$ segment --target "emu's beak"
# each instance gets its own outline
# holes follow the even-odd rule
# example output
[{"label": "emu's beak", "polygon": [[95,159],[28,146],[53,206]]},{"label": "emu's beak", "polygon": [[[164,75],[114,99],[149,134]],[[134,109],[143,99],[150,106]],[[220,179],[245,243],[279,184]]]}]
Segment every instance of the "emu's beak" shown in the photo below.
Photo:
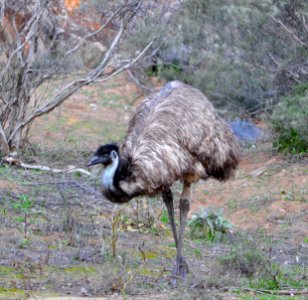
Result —
[{"label": "emu's beak", "polygon": [[89,162],[88,162],[86,166],[91,166],[93,165],[103,163],[101,164],[105,163],[105,161],[104,157],[97,156],[93,156]]}]

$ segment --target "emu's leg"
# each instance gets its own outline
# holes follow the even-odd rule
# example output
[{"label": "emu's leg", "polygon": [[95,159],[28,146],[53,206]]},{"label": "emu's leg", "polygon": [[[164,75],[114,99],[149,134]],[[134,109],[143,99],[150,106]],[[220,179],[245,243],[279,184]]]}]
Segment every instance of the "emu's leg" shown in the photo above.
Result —
[{"label": "emu's leg", "polygon": [[162,195],[162,197],[167,209],[173,234],[174,239],[176,246],[177,249],[179,244],[177,235],[175,222],[174,217],[174,211],[173,198],[172,193],[170,189],[167,189],[169,190],[163,192]]},{"label": "emu's leg", "polygon": [[190,208],[190,200],[191,188],[190,183],[185,183],[184,181],[183,191],[181,197],[179,206],[180,212],[180,222],[179,237],[179,241],[177,249],[176,262],[175,270],[174,271],[175,275],[180,276],[184,278],[189,271],[188,266],[183,256],[183,255],[184,233],[187,220],[187,216]]}]

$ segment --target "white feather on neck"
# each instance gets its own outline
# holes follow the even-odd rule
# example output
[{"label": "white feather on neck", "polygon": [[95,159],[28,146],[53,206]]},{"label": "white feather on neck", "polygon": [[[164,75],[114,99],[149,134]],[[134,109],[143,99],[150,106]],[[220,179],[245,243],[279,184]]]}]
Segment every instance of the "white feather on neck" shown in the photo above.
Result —
[{"label": "white feather on neck", "polygon": [[119,158],[115,151],[114,150],[115,154],[112,158],[112,163],[107,166],[103,171],[102,176],[102,184],[104,188],[114,191],[115,189],[113,182],[114,176],[119,164]]}]

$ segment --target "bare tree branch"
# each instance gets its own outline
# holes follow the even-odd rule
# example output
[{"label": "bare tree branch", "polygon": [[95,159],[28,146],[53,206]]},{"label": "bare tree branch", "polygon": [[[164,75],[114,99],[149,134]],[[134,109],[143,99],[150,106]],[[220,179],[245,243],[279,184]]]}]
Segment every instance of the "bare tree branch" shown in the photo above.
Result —
[{"label": "bare tree branch", "polygon": [[112,20],[118,15],[121,10],[121,8],[118,8],[108,19],[105,23],[100,26],[97,30],[91,33],[90,33],[81,39],[76,46],[71,49],[65,53],[64,58],[71,54],[79,49],[86,40],[96,35],[109,25]]},{"label": "bare tree branch", "polygon": [[134,75],[129,69],[128,72],[128,73],[130,77],[136,85],[143,89],[144,90],[148,91],[149,92],[153,92],[153,89],[141,83],[139,79],[135,76]]},{"label": "bare tree branch", "polygon": [[7,141],[5,133],[1,123],[0,124],[0,134],[5,142],[6,144],[7,142]]},{"label": "bare tree branch", "polygon": [[118,44],[121,37],[124,31],[124,26],[122,25],[119,30],[114,39],[109,49],[106,53],[103,60],[100,65],[87,76],[83,78],[78,79],[72,82],[67,85],[62,89],[47,103],[37,109],[27,118],[22,122],[17,125],[8,140],[10,142],[14,137],[17,132],[38,117],[51,111],[58,106],[64,101],[71,95],[82,87],[88,84],[94,80],[102,74],[106,68],[109,61],[112,55],[114,50]]},{"label": "bare tree branch", "polygon": [[295,41],[302,46],[306,48],[308,48],[308,43],[300,39],[296,33],[295,33],[289,28],[280,20],[276,18],[272,17],[271,17],[273,21],[280,25],[293,39]]},{"label": "bare tree branch", "polygon": [[39,21],[42,16],[43,11],[42,10],[42,5],[40,1],[37,1],[37,6],[33,14],[33,15],[28,24],[23,30],[23,32],[27,32],[25,30],[29,28],[28,32],[23,42],[20,42],[20,41],[20,36],[15,26],[16,40],[17,41],[19,41],[18,43],[19,45],[18,46],[13,52],[8,59],[6,64],[0,74],[0,81],[11,65],[13,59],[19,52],[19,55],[24,48],[37,32],[38,28],[37,28]]},{"label": "bare tree branch", "polygon": [[0,5],[0,25],[4,24],[3,23],[4,16],[5,4],[5,0],[1,0]]},{"label": "bare tree branch", "polygon": [[[91,27],[81,26],[79,19],[75,22],[73,18],[67,20],[63,19],[62,6],[55,0],[46,0],[20,3],[16,0],[12,0],[12,4],[4,14],[6,24],[3,33],[0,37],[0,48],[5,55],[1,61],[0,80],[0,102],[2,103],[0,111],[0,151],[7,151],[3,149],[19,148],[26,142],[27,136],[33,122],[37,118],[50,112],[60,105],[74,93],[84,86],[97,81],[103,82],[130,68],[145,56],[146,52],[152,47],[156,38],[147,44],[141,52],[139,48],[135,56],[123,59],[121,51],[116,60],[112,61],[116,50],[120,49],[119,45],[125,32],[131,32],[136,24],[134,20],[144,17],[139,13],[141,6],[142,0],[123,1],[118,7],[112,4],[108,5],[105,16],[106,18],[100,26],[102,16],[94,11],[94,16],[98,21],[91,22]],[[118,29],[114,33],[114,29],[108,30],[108,41],[111,33],[113,34],[112,42],[108,44],[107,51],[105,45],[100,48],[99,42],[90,42],[96,47],[93,53],[95,55],[99,54],[99,65],[85,74],[81,63],[85,64],[83,53],[77,52],[83,44],[93,39],[110,24]],[[49,86],[48,81],[54,77],[58,77],[61,72],[71,75],[75,72],[79,72],[78,77],[70,76],[70,82],[64,83],[68,77],[62,75],[58,85],[62,86],[48,100],[39,88],[46,83],[44,90]],[[93,25],[98,29],[91,31]]]},{"label": "bare tree branch", "polygon": [[97,80],[95,81],[98,82],[104,82],[111,79],[112,78],[127,69],[128,69],[138,61],[147,51],[151,46],[152,46],[153,42],[152,40],[143,50],[143,51],[140,52],[138,56],[133,59],[133,60],[126,64],[122,67],[118,69],[114,72],[108,76],[104,77],[103,79]]}]

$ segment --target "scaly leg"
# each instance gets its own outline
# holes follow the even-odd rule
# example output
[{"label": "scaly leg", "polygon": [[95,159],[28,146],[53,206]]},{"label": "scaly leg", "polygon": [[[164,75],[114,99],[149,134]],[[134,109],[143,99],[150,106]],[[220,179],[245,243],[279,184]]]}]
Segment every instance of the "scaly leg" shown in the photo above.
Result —
[{"label": "scaly leg", "polygon": [[177,250],[175,271],[174,269],[175,276],[176,275],[185,278],[186,275],[189,271],[188,266],[183,256],[183,255],[184,233],[187,220],[187,216],[190,208],[190,202],[189,200],[191,196],[191,187],[189,183],[184,182],[183,191],[181,197],[179,206],[180,212],[180,219],[179,240]]},{"label": "scaly leg", "polygon": [[163,200],[166,206],[168,213],[173,234],[174,239],[176,246],[177,249],[179,244],[177,235],[175,222],[174,217],[174,211],[173,198],[172,193],[170,189],[167,190],[162,193]]}]

